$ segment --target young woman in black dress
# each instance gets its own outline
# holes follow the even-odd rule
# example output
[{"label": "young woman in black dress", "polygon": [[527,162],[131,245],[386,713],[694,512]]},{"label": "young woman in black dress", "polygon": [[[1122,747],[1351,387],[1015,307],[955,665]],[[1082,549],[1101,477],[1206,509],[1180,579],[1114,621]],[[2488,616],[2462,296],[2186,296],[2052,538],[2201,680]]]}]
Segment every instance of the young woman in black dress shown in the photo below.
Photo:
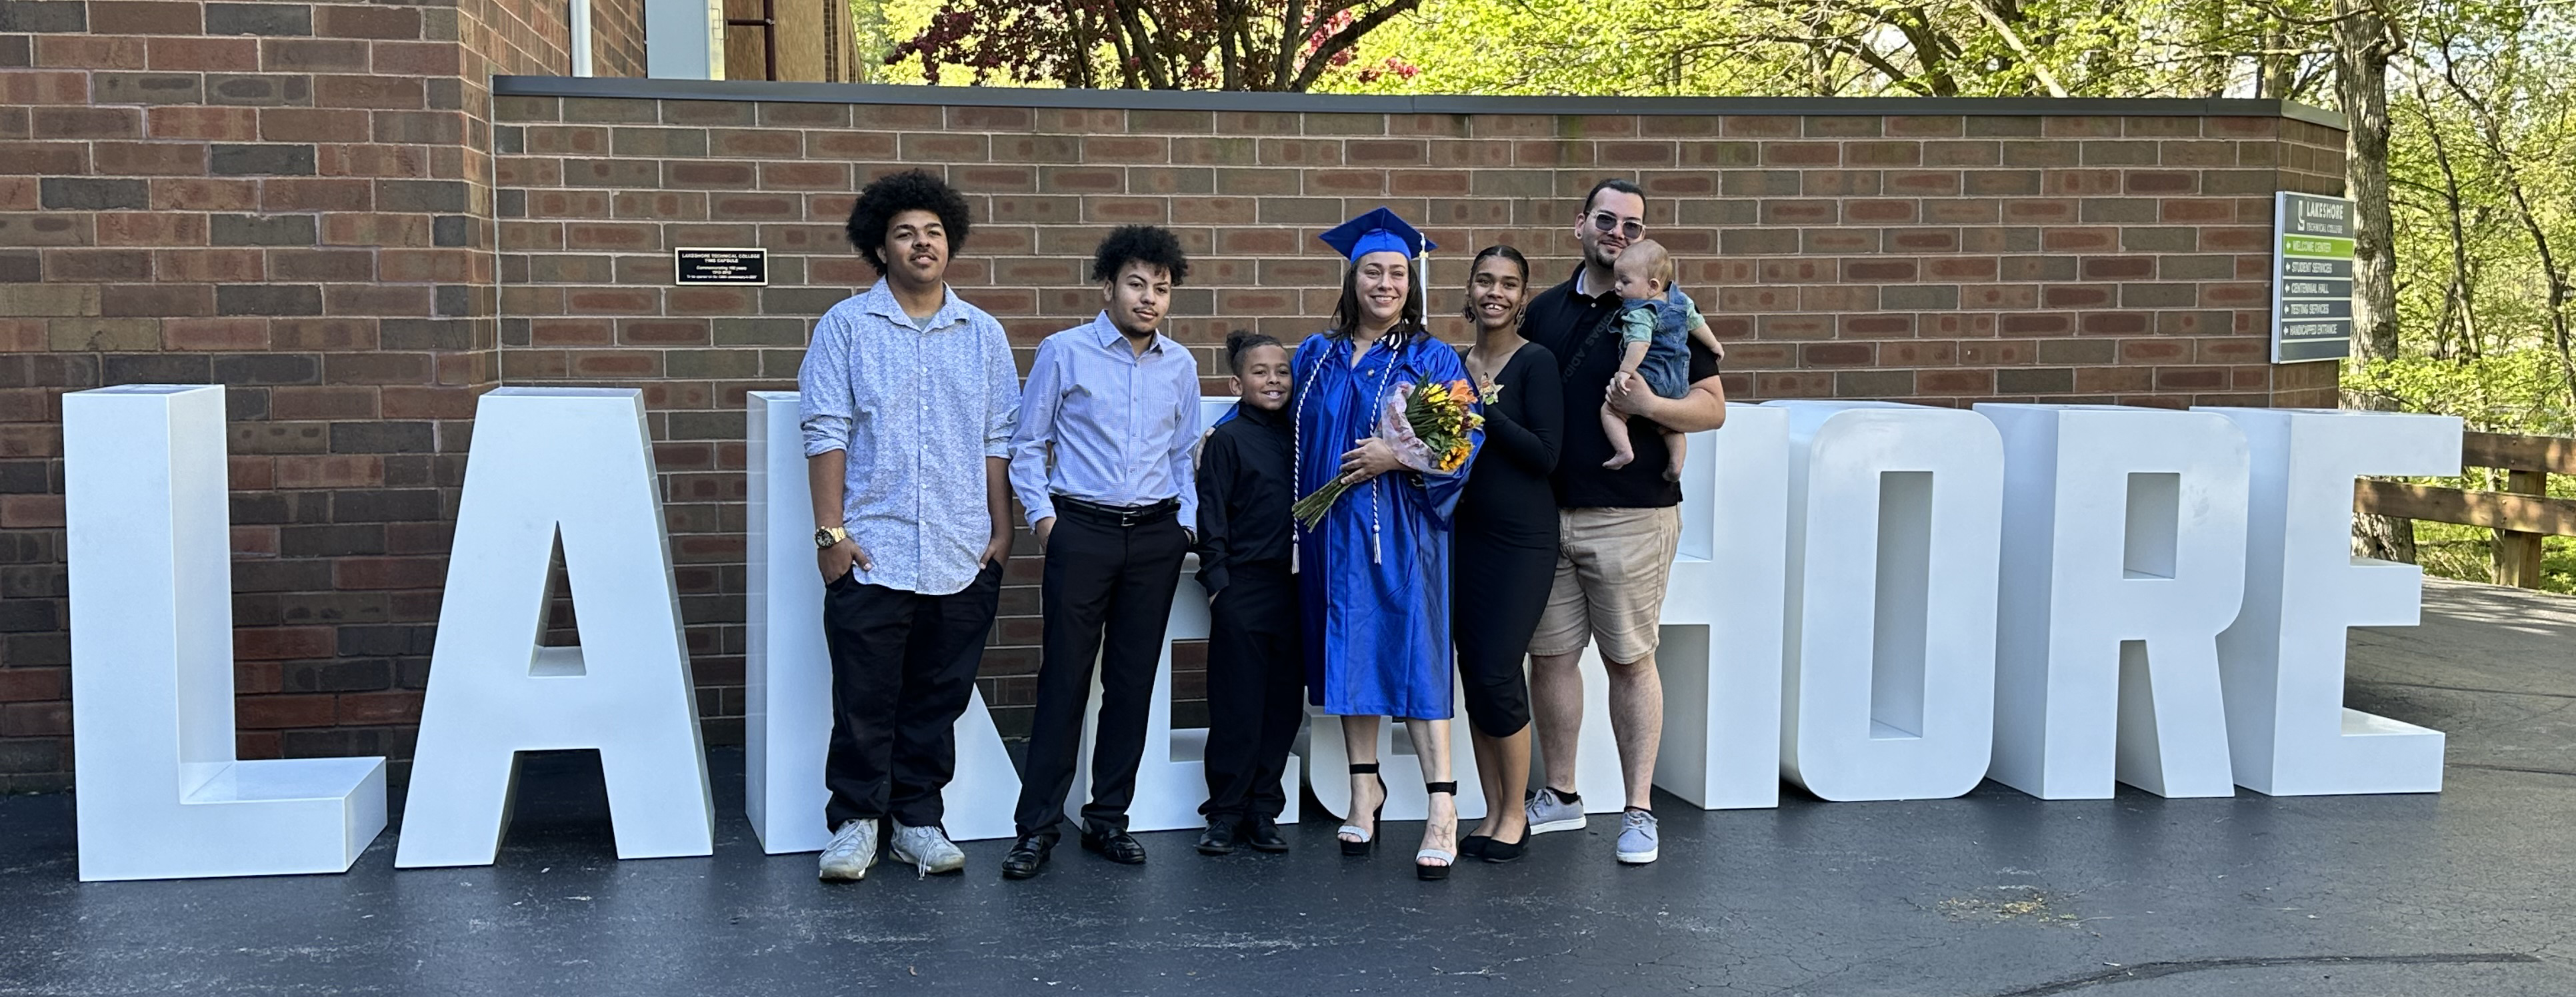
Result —
[{"label": "young woman in black dress", "polygon": [[1546,348],[1523,338],[1518,330],[1527,294],[1527,263],[1518,250],[1497,244],[1476,255],[1467,292],[1466,313],[1475,330],[1475,344],[1464,352],[1465,366],[1483,394],[1486,450],[1472,468],[1458,507],[1452,551],[1452,627],[1488,814],[1461,844],[1461,853],[1506,863],[1522,856],[1528,832],[1523,800],[1530,768],[1529,694],[1524,663],[1535,627],[1549,593],[1558,555],[1558,510],[1551,484],[1565,412],[1555,356]]}]

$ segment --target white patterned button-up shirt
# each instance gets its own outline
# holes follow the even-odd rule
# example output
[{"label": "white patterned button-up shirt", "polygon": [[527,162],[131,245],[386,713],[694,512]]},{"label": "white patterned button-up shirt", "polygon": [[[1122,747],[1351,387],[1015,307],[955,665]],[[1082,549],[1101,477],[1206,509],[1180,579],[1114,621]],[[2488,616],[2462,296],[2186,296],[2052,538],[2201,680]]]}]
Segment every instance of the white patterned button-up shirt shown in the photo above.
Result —
[{"label": "white patterned button-up shirt", "polygon": [[820,319],[799,373],[801,429],[807,457],[841,449],[847,453],[843,524],[873,563],[872,569],[853,569],[858,582],[933,595],[957,593],[976,580],[993,528],[987,498],[986,458],[1007,458],[1018,406],[1018,378],[1004,330],[991,316],[947,291],[940,311],[924,322],[909,318],[881,279],[869,290],[838,303]]}]

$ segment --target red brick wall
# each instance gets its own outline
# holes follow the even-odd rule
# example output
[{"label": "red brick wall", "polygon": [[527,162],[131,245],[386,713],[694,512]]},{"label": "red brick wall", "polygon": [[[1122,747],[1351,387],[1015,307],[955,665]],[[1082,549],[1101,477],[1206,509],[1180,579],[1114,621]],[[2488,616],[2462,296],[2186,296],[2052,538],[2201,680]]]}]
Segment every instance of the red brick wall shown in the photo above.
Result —
[{"label": "red brick wall", "polygon": [[589,0],[592,5],[592,31],[593,75],[603,77],[645,77],[647,68],[643,24],[644,0]]},{"label": "red brick wall", "polygon": [[4,0],[0,7],[0,421],[0,790],[66,783],[69,757],[58,395],[65,391],[136,380],[230,384],[240,749],[247,756],[407,753],[428,653],[473,399],[496,375],[488,106],[491,74],[562,71],[563,11],[525,1],[439,5]]},{"label": "red brick wall", "polygon": [[[1572,267],[1575,202],[1600,176],[1628,176],[1648,188],[1650,221],[1731,349],[1726,383],[1733,398],[1888,397],[1948,406],[1988,400],[2333,405],[2334,364],[2269,365],[2266,324],[2272,191],[2339,191],[2340,132],[2284,117],[1493,115],[1230,112],[504,96],[498,105],[503,379],[510,383],[629,384],[646,389],[711,737],[734,737],[741,714],[743,393],[790,388],[813,317],[874,278],[840,232],[856,189],[878,174],[924,164],[968,194],[977,224],[951,276],[961,294],[1001,318],[1025,356],[1044,335],[1092,316],[1099,293],[1083,281],[1086,254],[1110,225],[1144,221],[1175,227],[1194,255],[1194,274],[1175,299],[1173,331],[1202,352],[1210,392],[1223,390],[1212,349],[1231,327],[1252,326],[1292,342],[1319,327],[1337,295],[1338,264],[1315,233],[1380,203],[1421,222],[1436,242],[1434,314],[1453,316],[1473,250],[1498,241],[1521,246],[1548,283]],[[1037,564],[1024,535],[982,677],[1005,734],[1023,731],[1037,663]],[[769,288],[671,287],[669,249],[682,245],[770,247]],[[1195,700],[1198,674],[1185,654],[1176,694]]]},{"label": "red brick wall", "polygon": [[[1202,349],[1235,324],[1296,337],[1321,323],[1337,268],[1313,233],[1380,202],[1423,220],[1445,247],[1433,270],[1445,313],[1475,246],[1509,240],[1554,274],[1570,264],[1573,199],[1599,175],[1635,176],[1653,190],[1652,219],[1733,348],[1728,387],[1742,397],[1897,397],[1950,405],[1989,397],[2332,405],[2332,365],[2265,365],[2261,315],[2270,191],[2336,189],[2338,134],[2260,109],[2207,118],[2200,102],[2118,105],[2151,117],[2034,117],[2006,105],[1954,104],[1960,115],[1388,114],[1384,102],[1300,98],[1321,111],[1195,111],[639,99],[595,96],[632,81],[581,82],[593,95],[491,99],[492,74],[564,71],[562,8],[519,0],[441,6],[0,0],[0,790],[63,785],[70,773],[58,397],[65,391],[140,380],[230,384],[240,747],[245,757],[410,753],[475,395],[496,383],[634,384],[647,390],[710,739],[740,738],[743,392],[790,385],[813,316],[870,279],[838,230],[857,184],[896,165],[930,164],[973,196],[979,226],[954,276],[967,296],[1002,317],[1024,348],[1097,307],[1079,260],[1110,224],[1154,220],[1180,229],[1200,262],[1178,305],[1175,331]],[[1009,730],[1035,664],[1035,563],[1015,561],[985,680]],[[774,286],[757,290],[668,287],[668,247],[684,244],[771,246]],[[715,95],[785,94],[756,84],[699,84]],[[850,88],[853,101],[922,93]],[[1169,95],[1079,97],[1111,106]]]},{"label": "red brick wall", "polygon": [[[468,50],[491,62],[490,73],[466,75],[470,81],[496,74],[526,73],[564,75],[571,73],[570,49],[569,0],[456,0],[452,5],[469,27],[463,40]],[[598,12],[594,9],[594,34],[598,23]]]}]

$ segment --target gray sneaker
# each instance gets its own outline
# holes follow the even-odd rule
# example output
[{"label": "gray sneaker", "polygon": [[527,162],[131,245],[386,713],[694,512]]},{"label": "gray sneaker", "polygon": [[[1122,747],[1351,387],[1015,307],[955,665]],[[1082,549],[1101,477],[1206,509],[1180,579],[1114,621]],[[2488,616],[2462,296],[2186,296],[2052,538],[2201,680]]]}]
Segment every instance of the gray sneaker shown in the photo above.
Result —
[{"label": "gray sneaker", "polygon": [[1541,788],[1525,805],[1529,836],[1561,831],[1579,830],[1585,827],[1588,819],[1579,802],[1566,799],[1551,788]]},{"label": "gray sneaker", "polygon": [[964,868],[966,857],[945,835],[943,830],[937,826],[909,827],[896,822],[890,850],[893,859],[916,865],[920,876],[958,872]]},{"label": "gray sneaker", "polygon": [[1621,832],[1616,845],[1616,857],[1619,862],[1627,864],[1645,864],[1657,861],[1659,850],[1658,821],[1652,812],[1632,808],[1623,811]]},{"label": "gray sneaker", "polygon": [[821,854],[819,878],[824,881],[857,881],[863,879],[867,871],[877,860],[878,846],[878,822],[872,818],[845,821]]}]

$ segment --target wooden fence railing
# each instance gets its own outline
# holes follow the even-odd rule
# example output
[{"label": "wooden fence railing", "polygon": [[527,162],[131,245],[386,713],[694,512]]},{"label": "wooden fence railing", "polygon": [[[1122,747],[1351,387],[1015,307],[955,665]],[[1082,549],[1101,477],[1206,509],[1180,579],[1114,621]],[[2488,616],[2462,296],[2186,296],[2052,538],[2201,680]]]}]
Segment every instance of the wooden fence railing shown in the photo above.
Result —
[{"label": "wooden fence railing", "polygon": [[2576,474],[2576,438],[2468,432],[2464,435],[2462,465],[2506,470],[2505,491],[2492,491],[2443,488],[2367,479],[2356,482],[2356,510],[2388,516],[2487,527],[2498,531],[2493,546],[2496,582],[2528,588],[2539,587],[2542,576],[2542,541],[2544,536],[2576,536],[2576,499],[2547,497],[2546,484],[2548,474]]}]

